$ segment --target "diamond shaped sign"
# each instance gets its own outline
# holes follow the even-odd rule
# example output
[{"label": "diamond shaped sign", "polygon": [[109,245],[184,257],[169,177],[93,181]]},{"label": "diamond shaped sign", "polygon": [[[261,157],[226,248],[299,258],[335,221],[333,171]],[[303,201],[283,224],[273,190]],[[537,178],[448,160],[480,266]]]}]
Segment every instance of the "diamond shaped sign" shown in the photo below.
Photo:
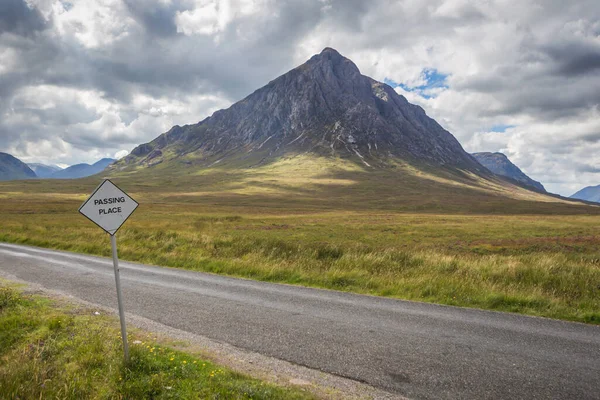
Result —
[{"label": "diamond shaped sign", "polygon": [[102,182],[83,205],[79,208],[79,212],[97,225],[111,235],[114,235],[117,231],[135,210],[139,204],[115,185],[108,179]]}]

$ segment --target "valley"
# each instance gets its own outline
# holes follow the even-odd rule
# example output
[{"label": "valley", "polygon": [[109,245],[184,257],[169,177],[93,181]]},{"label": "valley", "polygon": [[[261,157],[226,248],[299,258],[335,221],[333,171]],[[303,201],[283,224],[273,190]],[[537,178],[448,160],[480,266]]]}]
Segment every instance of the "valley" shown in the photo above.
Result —
[{"label": "valley", "polygon": [[387,85],[361,74],[356,65],[333,49],[328,48],[224,110],[220,110],[196,124],[175,126],[149,143],[138,145],[131,153],[92,177],[73,180],[32,180],[0,182],[0,241],[12,242],[105,256],[110,254],[105,234],[76,213],[79,206],[102,180],[108,177],[140,203],[139,209],[119,233],[120,255],[125,260],[261,280],[467,307],[513,312],[592,323],[600,323],[600,264],[598,256],[600,207],[548,194],[501,153],[476,155],[491,160],[487,169],[463,149],[454,136]]},{"label": "valley", "polygon": [[[419,172],[409,167],[377,171],[361,164],[297,155],[255,169],[234,169],[224,166],[195,170],[170,169],[167,163],[154,169],[110,178],[140,203],[139,209],[118,233],[120,256],[126,260],[274,282],[317,287],[427,302],[514,312],[592,323],[600,322],[600,301],[597,293],[600,280],[598,208],[521,189],[515,186],[465,178],[449,180],[449,174]],[[109,257],[111,249],[105,234],[76,213],[79,206],[100,181],[98,177],[71,181],[25,181],[0,183],[0,240]]]},{"label": "valley", "polygon": [[468,1],[284,2],[204,0],[168,1],[81,1],[1,0],[0,9],[0,397],[27,399],[294,399],[597,399],[600,392],[600,28],[600,1],[571,2]]}]

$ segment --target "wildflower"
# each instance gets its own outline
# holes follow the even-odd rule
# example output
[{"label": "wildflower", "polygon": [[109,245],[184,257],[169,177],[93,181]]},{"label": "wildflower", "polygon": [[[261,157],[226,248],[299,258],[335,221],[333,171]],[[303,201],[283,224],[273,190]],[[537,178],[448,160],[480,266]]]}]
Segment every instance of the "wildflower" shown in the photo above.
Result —
[{"label": "wildflower", "polygon": [[174,359],[174,357],[172,357],[171,356],[170,361],[173,361]]},{"label": "wildflower", "polygon": [[185,360],[184,359],[183,364],[187,364],[187,361]]}]

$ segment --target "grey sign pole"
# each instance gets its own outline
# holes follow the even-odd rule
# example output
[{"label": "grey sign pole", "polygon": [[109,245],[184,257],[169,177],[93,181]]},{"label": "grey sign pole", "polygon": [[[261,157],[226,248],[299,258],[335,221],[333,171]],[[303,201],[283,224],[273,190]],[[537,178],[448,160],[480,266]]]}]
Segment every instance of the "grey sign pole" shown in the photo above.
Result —
[{"label": "grey sign pole", "polygon": [[124,356],[126,363],[129,359],[129,352],[127,338],[125,318],[120,281],[118,257],[116,241],[116,233],[133,212],[135,211],[139,204],[110,181],[107,179],[101,183],[87,200],[82,205],[79,209],[79,212],[105,231],[110,234],[115,277],[122,338],[124,350]]},{"label": "grey sign pole", "polygon": [[116,235],[112,234],[114,235],[110,235],[111,239],[112,252],[116,286],[118,303],[118,307],[120,319],[121,329],[121,333],[123,344],[125,361],[127,362],[129,359],[129,353],[127,337],[125,316],[123,306],[122,295],[120,281],[118,258],[116,240]]}]

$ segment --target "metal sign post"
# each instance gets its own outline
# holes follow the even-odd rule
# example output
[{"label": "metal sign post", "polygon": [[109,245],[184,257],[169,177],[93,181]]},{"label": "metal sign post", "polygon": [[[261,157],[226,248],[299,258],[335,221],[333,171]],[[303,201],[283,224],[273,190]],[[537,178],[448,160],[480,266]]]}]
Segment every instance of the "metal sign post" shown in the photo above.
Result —
[{"label": "metal sign post", "polygon": [[124,356],[126,361],[130,360],[129,359],[129,353],[127,337],[125,317],[124,312],[122,298],[122,294],[121,290],[119,269],[117,249],[116,240],[116,235],[110,235],[111,243],[114,269],[116,286],[118,305],[120,319],[122,342],[123,340]]},{"label": "metal sign post", "polygon": [[80,208],[78,211],[104,230],[110,235],[117,296],[125,361],[129,361],[129,353],[125,318],[120,280],[118,257],[116,239],[115,235],[118,230],[135,210],[139,204],[109,180],[104,180]]}]

